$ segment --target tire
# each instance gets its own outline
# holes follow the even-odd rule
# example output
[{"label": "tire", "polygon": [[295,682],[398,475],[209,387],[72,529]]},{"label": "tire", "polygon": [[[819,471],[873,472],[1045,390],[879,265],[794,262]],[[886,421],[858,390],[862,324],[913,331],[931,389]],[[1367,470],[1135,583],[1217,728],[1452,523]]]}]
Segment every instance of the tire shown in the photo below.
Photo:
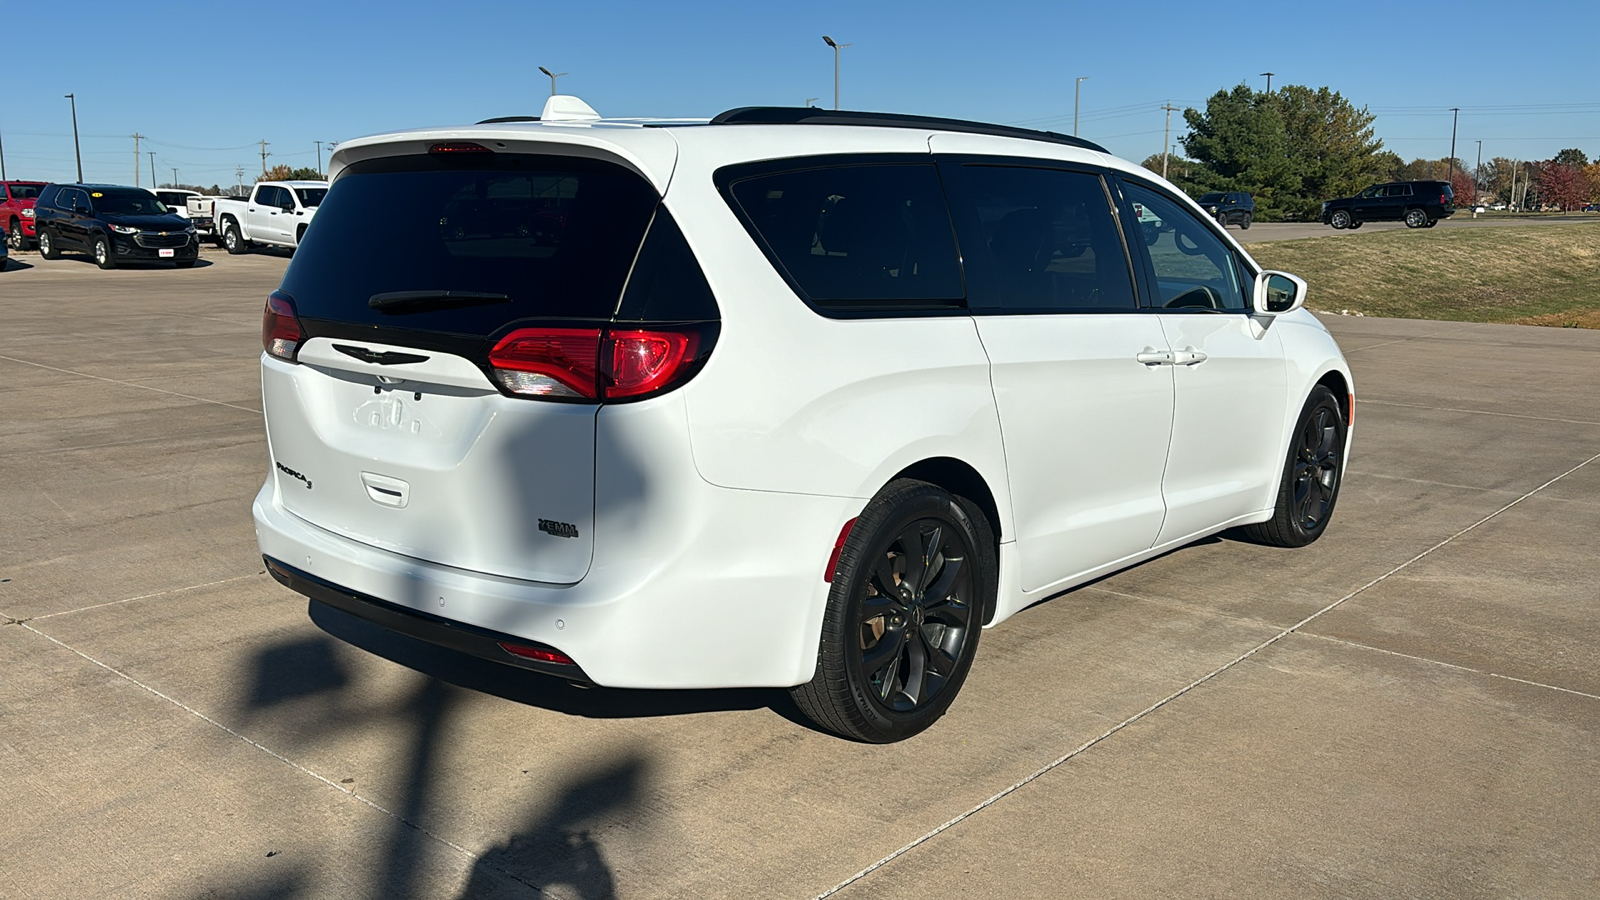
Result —
[{"label": "tire", "polygon": [[862,742],[887,743],[906,739],[928,728],[946,712],[969,672],[997,588],[994,540],[988,521],[972,504],[926,482],[903,479],[888,484],[857,519],[838,558],[823,624],[816,671],[811,681],[790,690],[801,711],[822,728]]},{"label": "tire", "polygon": [[91,255],[98,267],[104,270],[115,269],[117,264],[114,254],[114,248],[109,238],[104,235],[95,235],[91,242]]},{"label": "tire", "polygon": [[1341,230],[1350,227],[1353,220],[1349,212],[1345,210],[1337,210],[1330,215],[1329,225],[1337,230]]},{"label": "tire", "polygon": [[1404,218],[1404,222],[1407,227],[1413,229],[1426,227],[1429,219],[1425,211],[1418,208],[1413,208],[1405,212]]},{"label": "tire", "polygon": [[54,260],[60,258],[60,252],[56,245],[55,240],[49,229],[41,227],[37,232],[40,252],[43,259]]},{"label": "tire", "polygon": [[1253,219],[1253,213],[1246,212],[1243,216],[1240,223],[1241,230],[1248,230],[1251,226]]},{"label": "tire", "polygon": [[1225,212],[1219,212],[1216,217],[1218,223],[1225,231],[1228,225],[1228,214]]},{"label": "tire", "polygon": [[1277,547],[1301,547],[1316,541],[1325,530],[1334,510],[1342,480],[1347,425],[1333,392],[1318,384],[1308,397],[1293,431],[1272,518],[1266,522],[1244,526],[1241,530],[1246,537],[1257,542]]},{"label": "tire", "polygon": [[249,247],[239,230],[237,224],[229,219],[223,226],[223,245],[230,255],[239,255],[247,252]]},{"label": "tire", "polygon": [[9,244],[11,248],[19,251],[26,249],[26,239],[18,219],[13,219],[10,224],[8,235]]}]

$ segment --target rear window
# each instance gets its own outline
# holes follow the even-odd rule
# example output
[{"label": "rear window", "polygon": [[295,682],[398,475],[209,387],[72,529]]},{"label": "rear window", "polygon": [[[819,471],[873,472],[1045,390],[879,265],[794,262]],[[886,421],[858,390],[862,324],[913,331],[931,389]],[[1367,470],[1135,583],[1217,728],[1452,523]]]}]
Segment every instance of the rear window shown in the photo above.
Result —
[{"label": "rear window", "polygon": [[8,188],[11,198],[17,200],[36,199],[44,185],[22,184],[13,184],[8,186]]},{"label": "rear window", "polygon": [[963,307],[965,294],[951,222],[935,167],[931,164],[872,164],[822,167],[733,178],[729,190],[747,226],[802,295],[822,309],[853,311]]},{"label": "rear window", "polygon": [[299,199],[301,205],[307,207],[319,207],[327,193],[327,188],[295,188],[294,191]]},{"label": "rear window", "polygon": [[[456,154],[448,157],[412,156],[372,160],[352,165],[328,191],[282,282],[303,318],[486,337],[518,320],[534,318],[609,318],[614,313],[627,275],[659,197],[644,179],[614,164],[569,157],[508,154]],[[393,304],[381,309],[368,305],[374,296],[400,293],[466,292],[466,299]]]},{"label": "rear window", "polygon": [[1224,198],[1224,194],[1216,192],[1213,192],[1204,194],[1199,198],[1198,202],[1202,204],[1223,202]]}]

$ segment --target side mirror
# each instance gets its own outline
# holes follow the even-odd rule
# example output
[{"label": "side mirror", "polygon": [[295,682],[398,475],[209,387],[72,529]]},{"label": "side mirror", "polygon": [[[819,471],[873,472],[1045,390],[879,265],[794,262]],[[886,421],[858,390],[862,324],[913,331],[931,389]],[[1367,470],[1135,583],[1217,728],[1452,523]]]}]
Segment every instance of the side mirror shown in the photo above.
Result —
[{"label": "side mirror", "polygon": [[1298,310],[1304,305],[1307,289],[1307,283],[1297,276],[1284,272],[1267,270],[1260,273],[1255,279],[1253,295],[1253,307],[1255,314],[1269,316],[1280,315]]}]

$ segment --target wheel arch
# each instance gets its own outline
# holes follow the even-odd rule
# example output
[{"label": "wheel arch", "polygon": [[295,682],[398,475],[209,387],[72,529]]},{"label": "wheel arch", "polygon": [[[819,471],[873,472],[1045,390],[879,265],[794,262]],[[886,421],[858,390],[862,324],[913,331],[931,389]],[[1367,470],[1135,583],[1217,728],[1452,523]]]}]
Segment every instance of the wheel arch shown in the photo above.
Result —
[{"label": "wheel arch", "polygon": [[[912,479],[932,484],[975,505],[986,519],[993,539],[992,549],[998,567],[1000,556],[1000,544],[1009,533],[1003,526],[1003,520],[995,494],[982,474],[968,462],[952,457],[931,457],[919,461],[899,471],[889,480]],[[986,625],[994,619],[998,608],[998,592],[986,599],[982,617]],[[996,586],[1000,583],[998,570]]]},{"label": "wheel arch", "polygon": [[1347,426],[1353,425],[1353,394],[1350,388],[1349,381],[1339,369],[1331,369],[1316,380],[1315,384],[1325,387],[1333,393],[1338,404]]}]

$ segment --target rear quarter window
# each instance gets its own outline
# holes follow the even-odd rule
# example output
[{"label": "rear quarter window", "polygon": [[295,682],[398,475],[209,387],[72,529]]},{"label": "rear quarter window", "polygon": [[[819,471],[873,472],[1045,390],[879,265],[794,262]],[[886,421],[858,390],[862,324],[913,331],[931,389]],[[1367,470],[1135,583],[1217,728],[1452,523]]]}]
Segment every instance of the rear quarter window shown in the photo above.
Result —
[{"label": "rear quarter window", "polygon": [[815,165],[806,169],[752,173],[744,166],[717,173],[729,201],[771,261],[805,300],[824,311],[861,312],[965,308],[965,291],[953,229],[935,165],[928,163],[907,163]]}]

